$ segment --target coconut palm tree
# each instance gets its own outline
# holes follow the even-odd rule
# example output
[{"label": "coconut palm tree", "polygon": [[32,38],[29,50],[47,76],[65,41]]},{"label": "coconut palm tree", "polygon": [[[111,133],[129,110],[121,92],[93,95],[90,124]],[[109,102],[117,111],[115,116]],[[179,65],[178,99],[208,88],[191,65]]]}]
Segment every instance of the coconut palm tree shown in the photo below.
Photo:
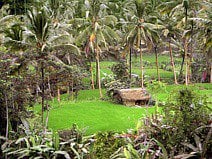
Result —
[{"label": "coconut palm tree", "polygon": [[193,22],[195,26],[195,29],[191,30],[193,31],[192,34],[195,38],[193,39],[197,39],[197,43],[195,40],[195,43],[201,50],[205,55],[206,59],[207,77],[210,78],[208,81],[212,82],[212,63],[211,58],[212,60],[211,53],[211,38],[212,40],[211,31],[211,25],[212,23],[211,18],[211,14],[210,12],[212,5],[210,2],[205,1],[201,3],[201,9],[199,9],[196,15],[196,17],[189,17],[188,20],[189,22]]},{"label": "coconut palm tree", "polygon": [[[43,116],[45,103],[45,69],[48,64],[54,65],[62,67],[68,69],[73,69],[72,67],[66,64],[55,55],[55,50],[59,50],[63,49],[64,54],[80,53],[79,49],[71,43],[70,36],[66,31],[65,35],[61,28],[58,28],[59,32],[56,30],[51,22],[48,12],[45,7],[36,6],[32,8],[28,12],[27,17],[29,18],[25,21],[30,24],[26,27],[21,27],[17,24],[13,26],[10,30],[5,33],[9,37],[8,42],[13,46],[10,48],[18,48],[24,50],[25,52],[29,51],[31,61],[35,60],[40,71],[41,85],[42,107],[42,123],[43,121]],[[24,28],[24,31],[21,29],[20,28]]]},{"label": "coconut palm tree", "polygon": [[162,25],[150,23],[152,22],[152,19],[148,19],[148,17],[152,17],[148,15],[148,7],[147,7],[149,3],[143,0],[133,0],[126,2],[125,6],[127,7],[125,9],[126,11],[125,15],[129,21],[123,22],[128,29],[127,30],[126,37],[125,39],[133,46],[135,45],[138,50],[139,50],[140,54],[140,59],[141,79],[141,86],[143,89],[144,85],[144,81],[143,66],[143,60],[142,45],[142,41],[146,42],[152,39],[153,34],[157,32],[156,30],[159,29],[164,28],[161,26]]},{"label": "coconut palm tree", "polygon": [[[172,13],[169,10],[167,11],[162,10],[164,9],[163,5],[160,5],[158,8],[162,16],[160,17],[158,17],[162,23],[162,24],[164,27],[163,32],[163,36],[168,39],[168,43],[166,43],[169,49],[170,62],[171,64],[174,77],[174,83],[177,84],[178,84],[176,71],[175,66],[173,54],[173,46],[179,50],[182,46],[179,45],[181,44],[176,42],[178,41],[176,41],[180,36],[180,31],[177,27],[177,20],[174,20],[176,19],[172,17]],[[175,44],[177,43],[177,45]],[[172,42],[173,41],[175,42]]]},{"label": "coconut palm tree", "polygon": [[176,25],[178,29],[181,29],[181,34],[182,42],[184,45],[183,58],[181,67],[180,76],[181,77],[183,73],[183,68],[184,64],[186,65],[185,68],[185,83],[186,85],[189,83],[191,75],[190,66],[190,65],[192,61],[193,53],[192,53],[194,50],[188,48],[194,48],[191,46],[194,40],[192,39],[194,32],[193,30],[195,26],[192,24],[194,24],[191,20],[190,18],[194,18],[197,16],[198,12],[198,10],[200,10],[204,1],[186,0],[180,1],[182,0],[177,0],[175,1],[164,1],[161,6],[163,12],[169,13],[173,19],[177,20],[177,25]]},{"label": "coconut palm tree", "polygon": [[[100,58],[102,50],[105,49],[107,50],[110,45],[114,45],[114,44],[119,38],[115,31],[113,29],[117,22],[117,18],[115,16],[107,14],[106,9],[107,7],[105,2],[104,4],[104,1],[95,0],[85,1],[85,6],[86,10],[85,15],[87,15],[83,18],[74,18],[72,21],[73,24],[77,24],[79,29],[79,34],[76,38],[76,43],[81,46],[85,44],[85,52],[87,56],[90,56],[90,51],[95,54],[96,60],[96,71],[97,82],[96,82],[98,86],[100,94],[100,98],[102,98],[103,97],[101,87],[100,66]],[[92,79],[92,88],[94,88],[94,83]],[[91,67],[91,72],[92,70],[92,65]]]}]

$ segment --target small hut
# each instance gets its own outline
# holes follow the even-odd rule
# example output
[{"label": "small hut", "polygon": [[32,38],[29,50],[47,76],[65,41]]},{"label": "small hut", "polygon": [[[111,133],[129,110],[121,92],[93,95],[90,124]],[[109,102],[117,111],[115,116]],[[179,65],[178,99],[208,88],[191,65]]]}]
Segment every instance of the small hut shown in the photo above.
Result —
[{"label": "small hut", "polygon": [[137,106],[135,105],[142,106],[147,105],[149,101],[151,96],[150,95],[145,89],[139,88],[135,88],[133,89],[126,89],[114,90],[113,97],[116,100],[121,104],[123,104],[127,106]]}]

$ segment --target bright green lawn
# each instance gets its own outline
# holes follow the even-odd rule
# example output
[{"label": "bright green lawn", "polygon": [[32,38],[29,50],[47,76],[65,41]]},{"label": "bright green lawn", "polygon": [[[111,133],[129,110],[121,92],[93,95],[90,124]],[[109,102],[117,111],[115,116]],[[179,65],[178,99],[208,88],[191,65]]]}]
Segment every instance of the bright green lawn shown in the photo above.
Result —
[{"label": "bright green lawn", "polygon": [[[73,123],[76,123],[81,129],[86,128],[86,134],[91,134],[99,131],[103,131],[112,130],[117,132],[124,131],[128,129],[135,128],[138,120],[149,113],[153,113],[155,111],[155,107],[147,108],[126,107],[126,106],[116,104],[106,101],[99,100],[99,94],[98,90],[85,90],[80,92],[77,101],[68,100],[67,94],[62,96],[62,101],[59,106],[57,100],[50,102],[51,108],[49,115],[49,128],[52,128],[54,130],[69,129]],[[36,111],[40,112],[40,106],[36,105],[35,108]]]},{"label": "bright green lawn", "polygon": [[[99,100],[99,95],[98,90],[85,90],[79,92],[78,100],[74,101],[68,100],[67,94],[62,96],[62,101],[59,107],[57,100],[50,102],[51,108],[49,115],[49,128],[52,128],[54,130],[69,129],[74,122],[81,128],[86,128],[86,134],[91,134],[100,131],[113,130],[118,132],[122,131],[126,131],[126,130],[131,128],[135,128],[137,123],[138,119],[144,116],[148,113],[155,112],[155,107],[146,108],[142,108],[128,107],[112,103],[107,101],[103,101]],[[212,109],[212,85],[208,84],[196,84],[195,86],[191,85],[190,87],[195,90],[200,94],[204,94],[208,96],[208,101],[210,102],[210,106]],[[165,87],[167,89],[158,91],[155,95],[158,100],[162,101],[166,101],[170,94],[186,86],[178,85],[179,86],[170,85]],[[36,104],[35,110],[40,112],[40,106]]]},{"label": "bright green lawn", "polygon": [[[118,132],[122,131],[126,131],[126,130],[131,128],[135,128],[137,122],[139,118],[146,114],[147,108],[131,108],[120,105],[113,104],[109,102],[105,101],[101,101],[95,100],[97,101],[88,101],[72,103],[70,102],[63,102],[60,107],[55,108],[50,111],[49,116],[49,127],[55,130],[62,129],[69,129],[74,122],[81,128],[86,128],[86,134],[91,134],[96,132],[101,131],[113,130]],[[148,111],[153,112],[155,108],[151,107]]]}]

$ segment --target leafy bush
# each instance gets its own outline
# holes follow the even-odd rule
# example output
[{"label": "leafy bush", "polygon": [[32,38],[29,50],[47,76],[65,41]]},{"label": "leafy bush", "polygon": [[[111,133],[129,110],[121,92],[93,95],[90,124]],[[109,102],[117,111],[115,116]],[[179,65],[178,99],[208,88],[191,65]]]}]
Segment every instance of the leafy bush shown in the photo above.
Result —
[{"label": "leafy bush", "polygon": [[111,69],[114,75],[110,76],[106,76],[106,78],[104,78],[104,85],[106,89],[106,93],[109,98],[112,99],[114,90],[119,89],[129,88],[130,87],[130,83],[129,78],[128,68],[125,61],[123,60],[118,63],[113,65]]},{"label": "leafy bush", "polygon": [[113,132],[99,132],[95,137],[95,141],[93,147],[91,151],[92,157],[90,158],[98,158],[105,159],[109,159],[112,154],[116,151],[118,150],[118,148],[124,145],[125,145],[125,141],[121,138],[116,137],[116,134]]},{"label": "leafy bush", "polygon": [[122,60],[118,63],[113,65],[111,69],[111,70],[115,76],[115,79],[119,80],[124,81],[128,80],[129,76],[128,68],[125,61],[123,60]]},{"label": "leafy bush", "polygon": [[130,86],[129,82],[123,82],[119,80],[116,80],[111,82],[109,83],[108,83],[105,85],[106,89],[106,93],[109,98],[113,100],[113,96],[114,90],[121,89],[130,88]]},{"label": "leafy bush", "polygon": [[[154,138],[161,143],[162,143],[169,154],[169,157],[173,157],[180,154],[190,154],[192,149],[191,150],[191,145],[196,145],[197,141],[197,137],[198,135],[201,141],[206,141],[202,149],[203,154],[200,154],[205,157],[210,151],[211,142],[207,139],[210,131],[210,127],[211,117],[207,108],[207,104],[206,100],[204,96],[200,96],[190,90],[186,88],[181,90],[175,94],[173,94],[163,108],[164,112],[163,116],[155,115],[157,116],[153,118],[147,118],[144,125],[140,131],[148,134],[148,138]],[[197,148],[196,151],[200,152]]]},{"label": "leafy bush", "polygon": [[179,152],[183,152],[187,151],[187,147],[186,149],[182,144],[182,143],[187,142],[193,144],[194,144],[194,137],[197,132],[196,130],[200,128],[200,127],[204,127],[206,128],[201,131],[198,132],[198,135],[203,137],[204,138],[206,137],[209,130],[209,129],[205,127],[205,126],[209,125],[211,120],[211,117],[207,108],[207,104],[206,97],[197,95],[197,94],[190,90],[186,88],[181,90],[171,97],[168,101],[164,108],[165,117],[163,121],[165,125],[169,126],[171,130],[171,131],[164,133],[166,137],[166,141],[167,149],[170,150],[174,148],[172,147],[175,147],[175,151]]},{"label": "leafy bush", "polygon": [[113,159],[120,158],[125,158],[129,159],[133,158],[137,159],[142,158],[149,158],[153,159],[158,158],[188,158],[192,157],[201,158],[209,158],[211,155],[212,140],[211,139],[212,130],[211,123],[211,117],[209,112],[207,108],[206,101],[204,96],[200,96],[188,89],[183,89],[175,94],[173,94],[163,108],[164,112],[162,115],[156,114],[145,118],[138,123],[137,128],[137,134],[128,135],[128,145],[121,148],[116,151],[112,156]]},{"label": "leafy bush", "polygon": [[6,156],[11,159],[16,158],[22,158],[26,159],[33,158],[42,158],[49,159],[53,158],[56,159],[60,159],[83,158],[87,156],[89,152],[88,149],[89,144],[90,146],[90,141],[86,138],[84,139],[79,131],[74,124],[73,128],[71,130],[72,134],[69,138],[60,142],[59,134],[58,133],[54,133],[46,129],[44,129],[40,127],[30,125],[27,120],[23,120],[23,122],[22,126],[23,130],[22,134],[17,137],[12,138],[9,140],[5,140],[4,144],[1,147],[4,156]]}]

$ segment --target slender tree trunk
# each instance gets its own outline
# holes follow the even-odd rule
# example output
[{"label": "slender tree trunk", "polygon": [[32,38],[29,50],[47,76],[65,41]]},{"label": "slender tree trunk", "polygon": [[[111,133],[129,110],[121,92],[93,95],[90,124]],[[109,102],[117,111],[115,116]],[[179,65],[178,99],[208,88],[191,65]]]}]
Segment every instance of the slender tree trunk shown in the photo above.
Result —
[{"label": "slender tree trunk", "polygon": [[189,68],[188,67],[188,56],[187,58],[188,50],[188,45],[187,38],[185,38],[184,48],[185,56],[185,65],[186,69],[185,76],[185,82],[186,86],[187,86],[189,82],[188,75]]},{"label": "slender tree trunk", "polygon": [[71,88],[71,92],[72,96],[71,94],[71,99],[74,100],[74,81],[72,77],[72,87],[71,85],[72,90]]},{"label": "slender tree trunk", "polygon": [[49,111],[48,105],[48,103],[46,106],[46,113],[47,111],[46,115],[45,126],[44,133],[45,135],[48,127]]},{"label": "slender tree trunk", "polygon": [[158,62],[158,57],[157,46],[156,44],[154,48],[156,60],[156,65],[157,73],[158,81],[160,81],[159,67]]},{"label": "slender tree trunk", "polygon": [[36,97],[35,101],[38,102],[39,94],[39,87],[40,89],[38,82],[36,85]]},{"label": "slender tree trunk", "polygon": [[212,83],[212,63],[211,61],[210,68],[210,83]]},{"label": "slender tree trunk", "polygon": [[143,71],[143,57],[142,53],[143,55],[142,51],[141,42],[140,43],[140,62],[141,76],[141,87],[144,88],[144,84]]},{"label": "slender tree trunk", "polygon": [[67,91],[67,93],[69,97],[67,98],[69,98],[71,94],[70,89],[70,82],[68,82]]},{"label": "slender tree trunk", "polygon": [[[185,37],[184,46],[185,60],[185,65],[186,69],[185,76],[185,82],[186,86],[187,86],[189,82],[188,73],[189,69],[188,66],[189,68],[188,59],[188,41],[187,37]],[[185,29],[187,28],[187,24],[188,20],[187,22],[188,16],[188,9],[186,5],[185,8]]]},{"label": "slender tree trunk", "polygon": [[171,43],[171,38],[169,41],[169,50],[171,63],[174,77],[174,81],[176,85],[177,83],[178,85],[177,78],[175,70],[175,66],[173,57]]},{"label": "slender tree trunk", "polygon": [[45,91],[44,84],[45,86],[44,81],[44,65],[42,60],[41,65],[41,75],[42,85],[41,83],[42,89],[41,87],[42,95],[42,118],[41,116],[42,120],[42,125],[44,121],[44,110],[45,104],[44,106],[45,102],[44,104],[45,100]]},{"label": "slender tree trunk", "polygon": [[99,55],[99,52],[96,48],[96,59],[97,63],[98,75],[97,74],[98,80],[98,85],[100,96],[101,99],[103,97],[102,93],[101,84],[100,69]]},{"label": "slender tree trunk", "polygon": [[49,95],[51,99],[53,98],[51,92],[51,86],[50,81],[50,77],[48,75],[48,83]]},{"label": "slender tree trunk", "polygon": [[7,96],[5,93],[5,99],[6,113],[6,135],[5,133],[6,140],[8,140],[9,128],[9,115],[8,102]]},{"label": "slender tree trunk", "polygon": [[129,70],[130,76],[129,75],[130,81],[131,84],[132,72],[132,55],[133,49],[131,45],[130,47],[130,53],[129,66],[130,66]]},{"label": "slender tree trunk", "polygon": [[181,63],[180,74],[180,75],[178,76],[183,77],[183,68],[185,61],[185,53],[184,51],[183,57],[181,58],[183,58]]},{"label": "slender tree trunk", "polygon": [[99,85],[99,81],[98,76],[99,73],[98,70],[99,72],[98,67],[98,60],[96,58],[96,82],[95,83],[97,87]]},{"label": "slender tree trunk", "polygon": [[57,97],[59,104],[61,102],[60,89],[58,85],[57,92]]},{"label": "slender tree trunk", "polygon": [[192,20],[192,22],[191,36],[190,40],[191,38],[190,46],[191,50],[190,48],[190,56],[188,64],[189,72],[188,73],[188,77],[189,81],[193,79],[192,74],[192,68],[193,54],[193,49],[194,51],[193,46],[193,42],[194,44],[193,38],[193,34],[194,24]]},{"label": "slender tree trunk", "polygon": [[93,74],[92,63],[90,61],[90,66],[91,80],[91,87],[94,91],[95,88],[94,83],[94,78]]}]

